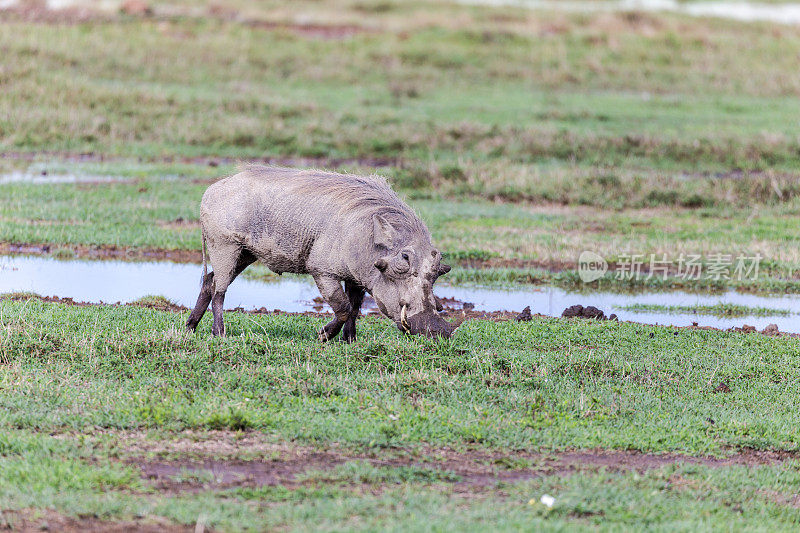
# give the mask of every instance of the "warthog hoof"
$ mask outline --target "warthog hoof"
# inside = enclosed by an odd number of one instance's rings
[[[319,331],[318,334],[318,338],[319,342],[324,343],[330,341],[331,339],[328,332],[327,333],[326,327],[322,327]]]

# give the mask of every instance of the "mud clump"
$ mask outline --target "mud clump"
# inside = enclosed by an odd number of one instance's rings
[[[618,320],[617,315],[613,314],[606,316],[603,311],[593,306],[585,306],[578,304],[579,305],[574,305],[567,308],[562,312],[562,318],[584,318],[600,320]]]
[[[526,306],[522,312],[518,314],[515,318],[516,321],[519,322],[531,321],[532,319],[531,309],[530,306]]]
[[[716,393],[728,393],[732,392],[732,390],[729,385],[725,382],[720,382],[713,392]]]
[[[772,323],[774,324],[770,324],[763,329],[761,333],[764,335],[771,335],[769,336],[777,335],[780,333],[779,329],[777,325],[777,324]]]

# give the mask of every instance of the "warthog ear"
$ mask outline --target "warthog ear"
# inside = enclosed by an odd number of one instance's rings
[[[374,265],[379,271],[383,272],[387,269],[388,265],[388,262],[384,259],[382,258],[377,260],[374,264]]]
[[[439,267],[437,273],[438,276],[444,275],[451,271],[451,265],[443,264],[442,262]]]
[[[397,232],[383,216],[377,214],[373,216],[373,237],[375,245],[380,246],[385,246],[388,250],[392,248]]]

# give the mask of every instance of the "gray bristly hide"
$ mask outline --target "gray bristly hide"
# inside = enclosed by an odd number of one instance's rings
[[[401,330],[415,334],[450,336],[455,328],[439,316],[432,286],[439,276],[448,272],[450,267],[441,263],[441,253],[432,245],[429,230],[415,213],[401,201],[383,178],[339,174],[320,171],[258,166],[248,166],[236,175],[223,179],[210,186],[202,197],[200,217],[203,237],[213,271],[204,276],[200,296],[186,326],[193,331],[211,301],[214,317],[213,334],[224,334],[222,311],[225,291],[234,278],[252,262],[259,260],[278,274],[286,272],[312,275],[323,297],[333,310],[336,317],[318,333],[321,341],[331,340],[343,328],[345,341],[355,340],[355,323],[365,291],[372,295],[382,313],[394,321]]]

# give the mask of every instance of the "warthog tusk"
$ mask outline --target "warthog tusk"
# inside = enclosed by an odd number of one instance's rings
[[[403,305],[401,309],[401,325],[406,332],[410,333],[411,329],[406,317],[407,305]]]

